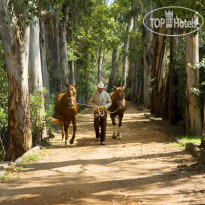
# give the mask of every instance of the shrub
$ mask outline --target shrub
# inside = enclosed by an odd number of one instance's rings
[[[30,94],[29,102],[30,104],[30,110],[32,126],[32,136],[33,142],[34,144],[41,140],[43,131],[47,128],[49,128],[50,123],[49,119],[53,114],[53,107],[54,107],[53,103],[49,104],[49,108],[46,110],[44,110],[45,99],[39,96],[37,92],[35,90],[34,94]],[[47,92],[46,89],[43,89],[43,95],[45,96]]]

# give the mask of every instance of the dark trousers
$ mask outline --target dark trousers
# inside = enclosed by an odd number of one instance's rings
[[[94,125],[96,136],[96,138],[100,138],[99,137],[101,138],[101,142],[104,141],[105,141],[106,133],[107,117],[107,112],[105,112],[105,115],[101,117],[102,116],[94,118]],[[101,126],[101,133],[100,135],[99,129]]]

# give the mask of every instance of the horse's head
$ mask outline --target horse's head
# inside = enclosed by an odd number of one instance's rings
[[[71,85],[67,85],[68,88],[66,94],[67,94],[68,106],[68,107],[73,109],[76,102],[76,90],[77,86]]]
[[[123,100],[125,97],[124,91],[125,87],[124,86],[122,87],[118,87],[118,88],[114,86],[115,89],[114,94],[117,105],[117,107],[119,110],[123,109],[124,105],[123,107]]]

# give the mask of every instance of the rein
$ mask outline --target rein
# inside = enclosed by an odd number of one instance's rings
[[[93,110],[94,118],[98,118],[97,117],[99,118],[104,116],[105,115],[105,111],[100,111],[99,107],[98,107],[94,109]]]
[[[96,112],[98,116],[96,117],[103,116],[105,115],[104,111],[100,111],[99,108],[97,110],[93,109],[93,114],[96,110]],[[77,102],[77,104],[84,105],[90,107],[94,108],[93,107],[95,106],[91,105],[80,103]],[[118,108],[119,109],[118,107],[115,111],[111,112],[107,110],[107,113],[112,114],[116,112],[117,112]],[[95,118],[95,115],[94,116]]]

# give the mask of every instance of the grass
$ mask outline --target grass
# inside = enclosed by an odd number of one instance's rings
[[[24,169],[24,168],[28,168],[29,166],[29,164],[26,164],[31,161],[36,162],[40,160],[40,159],[44,159],[45,155],[50,154],[48,155],[53,156],[53,152],[52,154],[50,150],[48,150],[44,149],[46,148],[42,148],[42,150],[39,155],[35,154],[31,154],[27,156],[23,157],[21,164],[20,164],[16,167],[16,171],[13,172],[9,171],[5,173],[1,178],[0,176],[0,180],[4,180],[16,178],[20,178],[20,175],[18,175],[18,171],[20,171]]]
[[[201,143],[201,136],[196,136],[198,135],[194,136],[189,136],[185,135],[187,136],[176,136],[174,137],[171,139],[173,140],[173,138],[175,139],[174,140],[175,141],[177,139],[181,140],[182,142],[186,144],[187,143],[192,143],[196,145],[200,145]],[[180,146],[184,146],[178,143],[177,143],[174,143],[173,146],[177,146],[177,145],[178,144],[179,147]]]
[[[191,142],[192,143],[196,145],[200,145],[201,143],[201,136],[185,136],[181,138],[182,142],[187,143]]]
[[[11,171],[7,172],[0,178],[3,182],[3,180],[14,179],[19,179],[20,177],[18,173],[16,172]]]
[[[176,147],[183,147],[185,146],[181,144],[176,142],[177,143],[172,143],[171,146]]]
[[[32,154],[24,157],[23,158],[22,162],[25,163],[30,162],[31,161],[36,162],[41,159],[40,158],[39,156],[35,154]]]
[[[23,169],[24,168],[28,168],[30,166],[27,164],[19,164],[21,165],[17,167],[18,172],[19,171]]]

